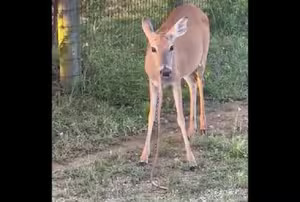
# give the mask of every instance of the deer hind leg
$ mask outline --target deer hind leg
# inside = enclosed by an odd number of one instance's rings
[[[202,73],[205,67],[203,66],[201,67],[203,68],[202,72],[201,72],[198,67],[197,74],[197,82],[199,93],[200,98],[199,102],[200,120],[200,134],[205,134],[206,130],[206,121],[205,108],[204,97],[203,88],[204,84],[203,77],[203,73]]]
[[[150,109],[148,117],[148,129],[145,143],[142,154],[140,158],[140,163],[143,164],[149,163],[148,162],[148,158],[150,155],[150,144],[152,132],[153,126],[155,119],[155,113],[157,101],[158,93],[158,88],[153,85],[151,81],[149,82],[150,98]]]
[[[197,83],[195,79],[194,78],[194,74],[190,75],[185,77],[184,78],[187,83],[189,87],[190,97],[190,113],[189,126],[187,134],[189,139],[196,133],[197,129],[197,120],[196,109],[197,103],[196,105],[197,99]]]
[[[180,82],[179,83],[175,83],[173,86],[173,94],[176,107],[177,111],[177,121],[179,126],[181,130],[184,141],[187,157],[187,159],[189,163],[191,169],[195,168],[197,166],[194,155],[193,155],[188,138],[185,126],[185,121],[183,112],[182,99],[182,91],[181,87]]]

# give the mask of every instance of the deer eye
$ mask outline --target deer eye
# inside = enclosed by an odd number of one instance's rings
[[[156,52],[156,50],[153,46],[152,48],[152,52]]]
[[[170,47],[170,51],[173,51],[174,48],[173,45]]]

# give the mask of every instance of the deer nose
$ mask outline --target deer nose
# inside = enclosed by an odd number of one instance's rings
[[[172,72],[169,68],[164,67],[160,72],[163,77],[170,77],[170,76]]]

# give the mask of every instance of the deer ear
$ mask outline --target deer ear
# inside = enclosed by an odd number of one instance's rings
[[[154,32],[153,26],[149,18],[145,18],[147,19],[143,19],[142,22],[142,27],[145,34],[148,39],[150,37],[152,32]]]
[[[185,34],[187,30],[187,25],[188,19],[187,17],[183,17],[177,21],[170,30],[169,29],[168,35],[171,35],[174,40],[178,37],[179,37]]]

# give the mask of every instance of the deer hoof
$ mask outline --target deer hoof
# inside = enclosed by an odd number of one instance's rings
[[[206,135],[206,129],[200,129],[200,135]]]
[[[138,164],[141,166],[144,166],[149,163],[145,160],[140,160]]]
[[[197,167],[197,163],[195,162],[191,162],[190,164],[189,162],[189,167],[190,171],[194,171]]]
[[[195,170],[197,167],[197,165],[190,165],[189,167],[190,171],[195,171]]]

